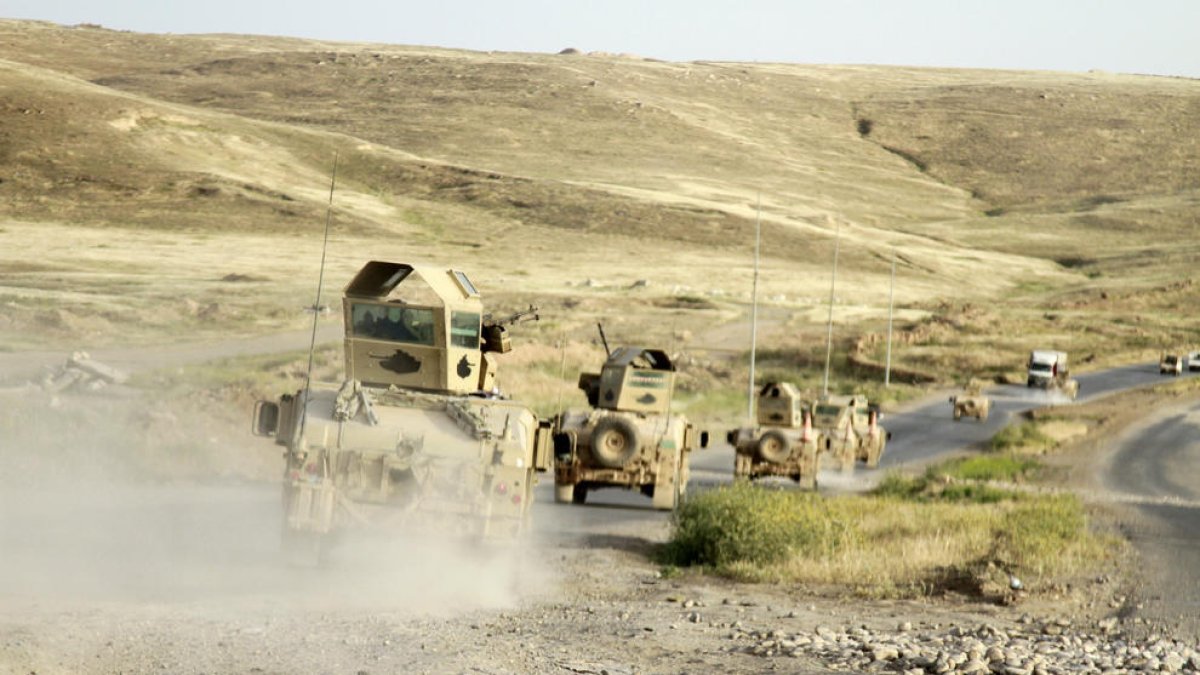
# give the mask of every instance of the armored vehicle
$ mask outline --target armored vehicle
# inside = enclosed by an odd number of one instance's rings
[[[756,426],[739,428],[728,432],[727,441],[735,448],[734,479],[755,479],[766,476],[780,476],[790,478],[805,488],[815,488],[819,462],[818,435],[813,431],[811,410],[804,402],[798,389],[791,383],[768,383],[759,390],[756,399]]]
[[[1067,354],[1065,352],[1046,350],[1033,350],[1028,363],[1027,387],[1061,391],[1072,399],[1076,398],[1079,386],[1077,380],[1070,377]]]
[[[953,418],[956,422],[963,417],[974,417],[981,422],[987,420],[990,411],[991,401],[984,393],[982,383],[973,380],[969,382],[961,393],[950,397],[949,400],[953,408]]]
[[[506,541],[526,529],[536,471],[550,468],[550,427],[521,404],[501,398],[495,391],[495,356],[512,348],[504,323],[487,321],[478,291],[462,271],[371,260],[345,288],[343,297],[345,382],[341,384],[311,384],[274,402],[260,401],[255,408],[255,431],[285,447],[286,467],[284,477],[285,539],[310,541],[351,525],[394,524],[407,533],[431,531]]]
[[[1163,353],[1160,358],[1159,369],[1160,374],[1168,374],[1176,376],[1183,374],[1184,363],[1184,359],[1177,354]]]
[[[684,416],[670,411],[676,370],[668,355],[661,350],[638,347],[623,347],[609,352],[600,373],[582,373],[578,385],[586,394],[591,410],[562,412],[556,419],[554,438],[556,501],[583,504],[590,490],[608,487],[635,489],[652,498],[654,509],[674,509],[686,489],[689,472],[689,453],[707,446],[708,434],[696,429]]]
[[[817,401],[813,408],[813,424],[820,435],[819,441],[820,449],[829,452],[844,472],[852,469],[856,461],[861,461],[871,468],[877,467],[891,434],[879,425],[879,409],[870,405],[865,395],[857,394],[849,396],[828,396]]]

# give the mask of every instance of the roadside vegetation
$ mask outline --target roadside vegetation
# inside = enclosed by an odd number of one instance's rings
[[[742,581],[801,583],[816,586],[838,586],[866,596],[919,597],[955,590],[1002,602],[1007,597],[1009,576],[1019,577],[1032,592],[1056,579],[1079,573],[1119,552],[1117,540],[1092,533],[1082,503],[1075,495],[1039,493],[991,485],[1019,483],[1035,477],[1042,465],[1027,457],[1001,454],[955,460],[936,465],[917,478],[890,474],[872,494],[826,498],[816,494],[740,483],[691,496],[676,513],[671,540],[660,551],[660,561],[668,566],[691,567]]]

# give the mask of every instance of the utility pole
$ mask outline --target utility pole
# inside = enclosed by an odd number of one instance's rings
[[[894,293],[896,262],[896,248],[893,249],[891,268],[891,277],[889,295],[888,330],[886,354],[885,377],[885,388],[890,387],[890,375],[892,344],[893,328]]]
[[[831,278],[831,286],[829,304],[827,335],[827,348],[822,393],[823,398],[828,396],[828,387],[832,348],[832,327],[833,309],[835,294],[837,268],[840,243],[840,222],[839,220],[836,233]]]
[[[755,379],[757,331],[758,284],[760,261],[761,227],[761,192],[759,192],[757,201],[756,214],[755,245],[754,268],[752,290],[751,339],[749,378],[748,387],[748,424],[753,425],[755,418]]]

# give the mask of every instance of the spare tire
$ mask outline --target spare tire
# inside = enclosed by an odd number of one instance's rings
[[[786,462],[790,453],[790,443],[786,436],[777,430],[772,430],[764,433],[757,443],[756,448],[758,456],[769,463],[782,464]]]
[[[590,445],[592,455],[600,465],[606,468],[619,469],[637,454],[639,447],[637,432],[630,421],[622,417],[606,416],[595,425],[591,434]]]

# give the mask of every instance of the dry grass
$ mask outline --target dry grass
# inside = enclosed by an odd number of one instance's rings
[[[672,539],[662,552],[662,560],[672,565],[701,565],[721,575],[748,581],[835,585],[869,596],[920,596],[958,589],[964,578],[972,579],[974,592],[987,595],[1003,590],[986,586],[995,570],[1020,575],[1030,589],[1091,569],[1118,552],[1118,541],[1091,533],[1080,501],[1072,495],[1018,495],[1012,492],[995,501],[986,493],[946,492],[937,497],[916,499],[887,495],[847,496],[829,499],[814,495],[736,485],[691,497],[676,517]]]
[[[1194,135],[1200,84],[1168,78],[765,64],[669,63],[604,57],[506,54],[234,36],[159,36],[3,20],[0,83],[6,92],[0,194],[8,208],[0,224],[0,349],[204,340],[302,327],[314,290],[331,155],[341,154],[325,303],[366,257],[430,261],[466,269],[498,310],[537,300],[551,325],[524,336],[538,356],[501,367],[505,387],[545,411],[561,386],[551,374],[558,340],[587,345],[600,318],[626,341],[664,346],[688,332],[672,351],[687,351],[682,402],[699,413],[730,411],[742,385],[755,202],[761,192],[765,247],[761,294],[772,308],[760,345],[777,353],[766,374],[813,383],[835,231],[843,236],[835,317],[839,362],[860,336],[883,333],[891,253],[896,251],[900,338],[892,358],[897,369],[936,380],[1010,376],[1033,346],[1072,351],[1077,369],[1151,357],[1167,345],[1188,346],[1192,275],[1200,246],[1191,242],[1200,196]],[[854,390],[879,379],[878,373],[841,367],[837,387]],[[881,364],[884,342],[875,338],[861,355]],[[595,367],[581,356],[569,365],[568,392],[579,369]],[[254,281],[221,281],[232,273]]]

